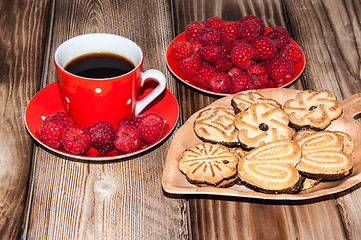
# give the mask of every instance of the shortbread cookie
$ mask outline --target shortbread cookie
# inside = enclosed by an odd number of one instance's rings
[[[295,193],[299,191],[302,186],[303,178],[299,173],[295,167],[301,159],[301,150],[298,144],[289,140],[277,140],[279,141],[274,141],[252,150],[245,156],[241,158],[238,164],[238,176],[246,185],[258,191],[266,193]]]
[[[290,122],[293,127],[297,129],[306,129],[310,128],[316,130],[322,130],[326,128],[330,124],[332,120],[337,119],[342,113],[342,107],[340,103],[336,100],[335,95],[331,92],[327,91],[315,92],[310,90],[306,90],[298,93],[293,99],[286,101],[283,107],[285,111],[289,116]]]
[[[206,109],[199,113],[195,121],[193,126],[195,134],[202,140],[207,142],[214,143],[219,143],[228,146],[236,146],[240,144],[237,138],[237,130],[234,125],[234,120],[235,116],[232,109],[217,107],[219,108],[212,108]]]
[[[352,137],[348,134],[344,132],[338,131],[333,132],[335,133],[340,136],[341,136],[343,144],[343,151],[348,154],[350,155],[353,151],[353,147],[354,145]]]
[[[340,136],[333,132],[329,131],[322,131],[316,132],[316,131],[313,133],[308,135],[297,141],[297,142],[300,146],[303,154],[311,152],[320,151],[326,151],[330,150],[335,151],[342,151],[343,147],[342,139]]]
[[[344,132],[338,131],[331,131],[341,137],[342,145],[342,151],[350,155],[352,153],[354,144],[351,136],[348,134]],[[308,136],[311,134],[316,133],[316,131],[309,129],[305,129],[307,130],[301,130],[294,134],[293,138],[291,138],[295,141],[299,141],[307,136]]]
[[[242,93],[244,92],[234,94],[231,100],[231,104],[234,109],[235,114],[248,109],[251,105],[257,102],[260,102],[268,104],[275,107],[280,108],[282,107],[282,105],[274,99],[266,98],[262,95],[260,93],[249,91],[251,92]]]
[[[257,147],[263,144],[277,140],[287,140],[291,139],[293,135],[295,130],[288,126],[289,121],[288,116],[283,110],[279,108],[275,108],[267,104],[263,103],[256,103],[251,105],[248,109],[237,114],[235,118],[235,125],[238,130],[238,138],[242,146],[249,149]]]
[[[327,131],[320,132],[316,132],[296,142],[300,145],[302,152],[301,160],[296,167],[304,177],[316,179],[320,178],[323,181],[338,180],[352,173],[353,165],[351,157],[343,151],[343,145],[341,136],[333,132]]]
[[[239,159],[238,156],[231,151],[225,146],[218,144],[204,143],[200,143],[193,147],[185,150],[182,155],[181,159],[179,163],[179,168],[182,173],[185,174],[189,182],[196,184],[206,184],[210,185],[217,186],[223,182],[223,181],[236,178],[237,174],[237,164]]]
[[[310,129],[304,129],[306,130],[301,130],[295,133],[292,138],[293,141],[298,141],[306,137],[306,136],[310,136],[308,135],[315,133],[315,131]]]

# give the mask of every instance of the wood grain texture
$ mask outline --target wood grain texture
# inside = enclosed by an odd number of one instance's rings
[[[303,48],[307,56],[308,62],[304,75],[307,75],[305,83],[305,88],[325,89],[333,91],[336,95],[338,99],[344,99],[349,97],[353,94],[361,92],[360,51],[359,43],[361,40],[361,30],[360,22],[357,16],[361,9],[361,3],[358,1],[319,1],[315,2],[307,1],[302,2],[296,1],[285,1],[286,8],[295,14],[289,14],[289,20],[291,25],[295,26],[295,30],[301,32],[296,35],[301,37],[298,41]],[[360,220],[361,210],[360,205],[361,193],[360,184],[348,190],[337,195],[337,200],[338,208],[343,221],[348,239],[358,239],[361,234],[361,225]],[[305,15],[315,16],[311,18],[306,18]],[[316,39],[324,39],[320,42]],[[299,22],[304,22],[304,24],[299,24]]]
[[[49,1],[46,0],[42,1],[0,1],[0,24],[1,28],[0,41],[0,120],[0,239],[18,239],[20,236],[24,209],[26,201],[31,162],[33,142],[25,127],[23,117],[27,104],[39,88],[39,81],[41,77],[41,70],[44,51],[43,47],[46,41],[46,22],[48,11]]]
[[[247,1],[199,1],[175,1],[175,28],[177,34],[183,31],[188,23],[197,20],[204,20],[212,16],[218,16],[225,20],[237,20],[243,16],[254,14],[262,18],[268,26],[282,26],[289,30],[291,36],[304,50],[306,57],[306,68],[300,79],[290,88],[303,89],[322,90],[326,89],[335,92],[336,96],[341,100],[360,90],[359,48],[357,48],[357,41],[360,36],[356,13],[360,8],[358,1]],[[357,197],[346,195],[337,202],[333,196],[299,203],[295,202],[252,201],[245,199],[202,197],[193,198],[189,199],[192,235],[193,239],[342,239],[349,238],[356,239],[360,234],[357,216],[360,216]],[[186,86],[182,86],[181,93],[183,111],[183,120],[187,119],[195,110],[203,108],[216,99],[193,90]],[[355,190],[354,195],[359,191]],[[337,204],[341,205],[340,209]]]
[[[28,206],[25,218],[23,238],[32,239],[182,239],[188,237],[187,215],[186,200],[172,197],[166,197],[162,189],[161,180],[165,157],[172,137],[168,137],[159,147],[133,157],[118,161],[94,163],[77,161],[56,155],[37,146],[35,150],[29,193]],[[52,61],[52,57],[57,46],[65,40],[76,35],[95,32],[104,32],[122,35],[131,39],[140,45],[143,50],[145,57],[143,69],[155,68],[160,70],[166,75],[168,88],[176,95],[176,85],[174,79],[167,70],[165,62],[166,47],[172,38],[172,24],[170,6],[168,1],[155,1],[150,4],[148,0],[140,1],[113,1],[57,1],[52,14],[53,23],[51,27],[51,44],[49,48],[49,56],[46,60],[46,74],[43,79],[44,86],[56,80],[55,67]]]

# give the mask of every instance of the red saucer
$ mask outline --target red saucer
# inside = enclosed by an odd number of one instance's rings
[[[186,41],[185,32],[183,32],[174,39],[168,46],[166,53],[166,62],[168,67],[173,74],[180,80],[186,84],[194,88],[206,93],[213,94],[211,95],[225,96],[234,94],[233,92],[227,93],[223,93],[215,92],[209,89],[207,89],[199,85],[196,77],[191,77],[187,75],[181,70],[179,66],[179,62],[173,59],[171,54],[172,48],[173,43],[177,41]],[[300,62],[294,65],[294,73],[293,77],[284,82],[277,84],[270,80],[269,88],[281,88],[287,86],[293,82],[300,76],[303,71],[305,67],[305,57],[303,51],[302,52],[303,56]],[[298,44],[293,40],[291,38],[290,44],[298,47],[302,50]],[[266,33],[270,31],[272,28],[266,26]],[[227,24],[232,22],[226,22]]]
[[[45,118],[47,116],[55,112],[64,111],[63,103],[62,102],[58,82],[55,82],[50,84],[38,92],[30,101],[26,109],[24,118],[26,127],[31,136],[42,145],[48,149],[59,154],[70,157],[83,160],[102,161],[119,159],[135,155],[145,151],[157,145],[169,135],[175,127],[179,116],[179,108],[177,100],[171,92],[167,89],[146,108],[142,113],[154,112],[162,116],[165,120],[165,131],[161,139],[154,143],[150,144],[142,143],[139,149],[131,153],[123,154],[118,151],[114,151],[106,155],[102,155],[92,148],[86,153],[81,155],[77,155],[66,152],[64,148],[59,149],[51,148],[40,141],[38,130]],[[156,86],[153,86],[152,81],[147,81],[142,89],[144,89],[140,93],[140,99],[147,95]]]

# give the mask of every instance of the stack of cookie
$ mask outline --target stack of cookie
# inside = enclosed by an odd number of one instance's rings
[[[184,151],[179,163],[179,168],[186,176],[189,182],[202,186],[229,187],[239,181],[248,187],[264,193],[295,193],[309,188],[321,181],[333,181],[341,179],[351,174],[353,168],[351,156],[353,148],[353,142],[351,136],[343,132],[332,132],[324,129],[334,120],[342,115],[342,106],[336,99],[333,93],[327,91],[315,92],[309,90],[299,92],[295,97],[286,101],[283,105],[273,99],[267,98],[258,93],[253,91],[235,94],[231,99],[230,108],[209,108],[200,112],[193,125],[194,133],[204,142]]]

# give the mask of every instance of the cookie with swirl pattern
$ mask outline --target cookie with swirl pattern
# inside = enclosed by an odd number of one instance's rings
[[[322,131],[320,132],[316,132],[305,137],[297,141],[301,148],[302,152],[302,156],[300,161],[296,167],[303,176],[314,179],[321,179],[321,181],[329,181],[342,179],[352,173],[353,167],[353,162],[351,156],[343,151],[343,140],[341,136],[331,131]]]
[[[316,92],[310,90],[306,90],[298,93],[295,97],[286,101],[283,107],[285,111],[289,116],[291,126],[297,129],[307,129],[322,130],[329,126],[331,122],[341,116],[342,112],[343,112],[341,104],[337,101],[335,96],[332,92],[328,91],[324,91]]]
[[[282,109],[273,107],[268,104],[264,103],[253,103],[248,109],[237,114],[235,118],[235,125],[238,130],[238,138],[242,146],[248,149],[251,149],[276,140],[290,140],[295,132],[296,131],[288,126],[289,122],[288,116]]]
[[[197,117],[194,123],[193,128],[195,133],[201,140],[212,143],[217,143],[222,144],[226,146],[239,146],[240,144],[237,137],[237,130],[234,125],[234,120],[235,116],[231,108],[224,108],[218,107],[216,108],[212,108],[206,109],[200,112]]]
[[[234,94],[231,100],[231,104],[234,109],[235,114],[237,114],[242,111],[246,110],[253,104],[257,102],[260,102],[268,104],[277,108],[281,108],[282,106],[279,102],[273,99],[264,97],[262,94],[255,92],[251,91],[243,93],[244,92],[242,92]]]
[[[298,144],[290,140],[278,140],[266,144],[251,150],[248,154],[241,158],[238,164],[238,176],[245,185],[257,191],[265,193],[295,193],[299,192],[302,186],[303,178],[299,173],[295,166],[299,163],[301,156],[301,150]]]

